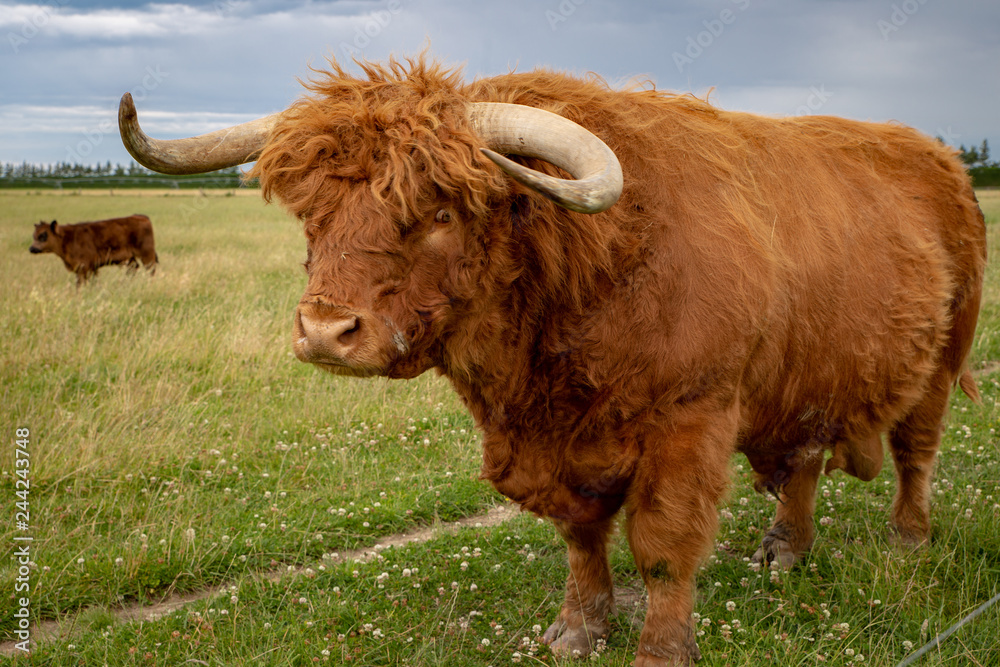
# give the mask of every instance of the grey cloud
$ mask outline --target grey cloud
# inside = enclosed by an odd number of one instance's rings
[[[512,0],[503,3],[450,0],[346,0],[339,2],[279,2],[275,0],[223,0],[165,5],[137,2],[55,2],[51,19],[22,42],[11,44],[24,27],[25,2],[0,4],[0,161],[56,162],[88,131],[93,132],[114,115],[118,99],[125,90],[144,92],[139,108],[165,137],[213,129],[224,118],[245,118],[283,108],[303,91],[295,78],[309,78],[309,65],[321,67],[329,54],[342,60],[354,53],[378,61],[394,54],[414,54],[429,44],[432,55],[463,68],[468,78],[544,66],[578,73],[597,72],[614,85],[635,77],[650,77],[659,88],[707,94],[722,107],[772,114],[829,113],[874,120],[898,119],[934,135],[949,127],[967,144],[987,139],[1000,146],[995,110],[1000,104],[996,65],[1000,60],[1000,4],[963,0],[889,0],[865,1],[719,0],[692,2],[585,0]],[[93,160],[128,161],[125,151],[112,136],[94,149]]]

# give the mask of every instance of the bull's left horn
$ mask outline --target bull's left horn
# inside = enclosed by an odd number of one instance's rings
[[[130,93],[125,93],[121,99],[119,111],[119,127],[123,143],[130,154],[142,165],[156,172],[176,175],[204,173],[242,164],[256,159],[263,147],[270,131],[278,117],[278,113],[228,128],[194,137],[172,140],[159,140],[148,137],[141,129],[138,123],[136,110]]]
[[[482,149],[483,153],[516,180],[550,198],[565,208],[582,213],[597,213],[605,210],[616,202],[622,192],[623,180],[620,164],[613,151],[598,137],[573,121],[548,111],[523,105],[499,103],[473,103],[468,114],[472,126],[488,146],[496,150]],[[543,159],[569,172],[575,180],[556,178],[528,168],[505,157],[497,152]]]

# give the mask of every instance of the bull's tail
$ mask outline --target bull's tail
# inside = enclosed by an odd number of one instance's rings
[[[958,378],[958,384],[962,391],[974,402],[978,405],[982,405],[981,397],[976,383],[970,371],[965,369]]]

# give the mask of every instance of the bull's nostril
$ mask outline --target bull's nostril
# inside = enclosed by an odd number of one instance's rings
[[[337,337],[337,341],[346,348],[352,346],[360,335],[361,325],[360,319],[356,317],[352,318],[353,323],[349,322],[345,323],[348,327]]]

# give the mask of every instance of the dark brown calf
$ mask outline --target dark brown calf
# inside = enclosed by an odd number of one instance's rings
[[[153,276],[158,260],[154,243],[153,229],[149,217],[142,215],[133,215],[128,217],[60,226],[55,220],[50,223],[42,222],[35,225],[33,242],[29,249],[34,254],[52,252],[62,259],[67,269],[77,275],[77,286],[82,285],[103,266],[114,264],[127,264],[129,273],[137,270],[139,260]]]

